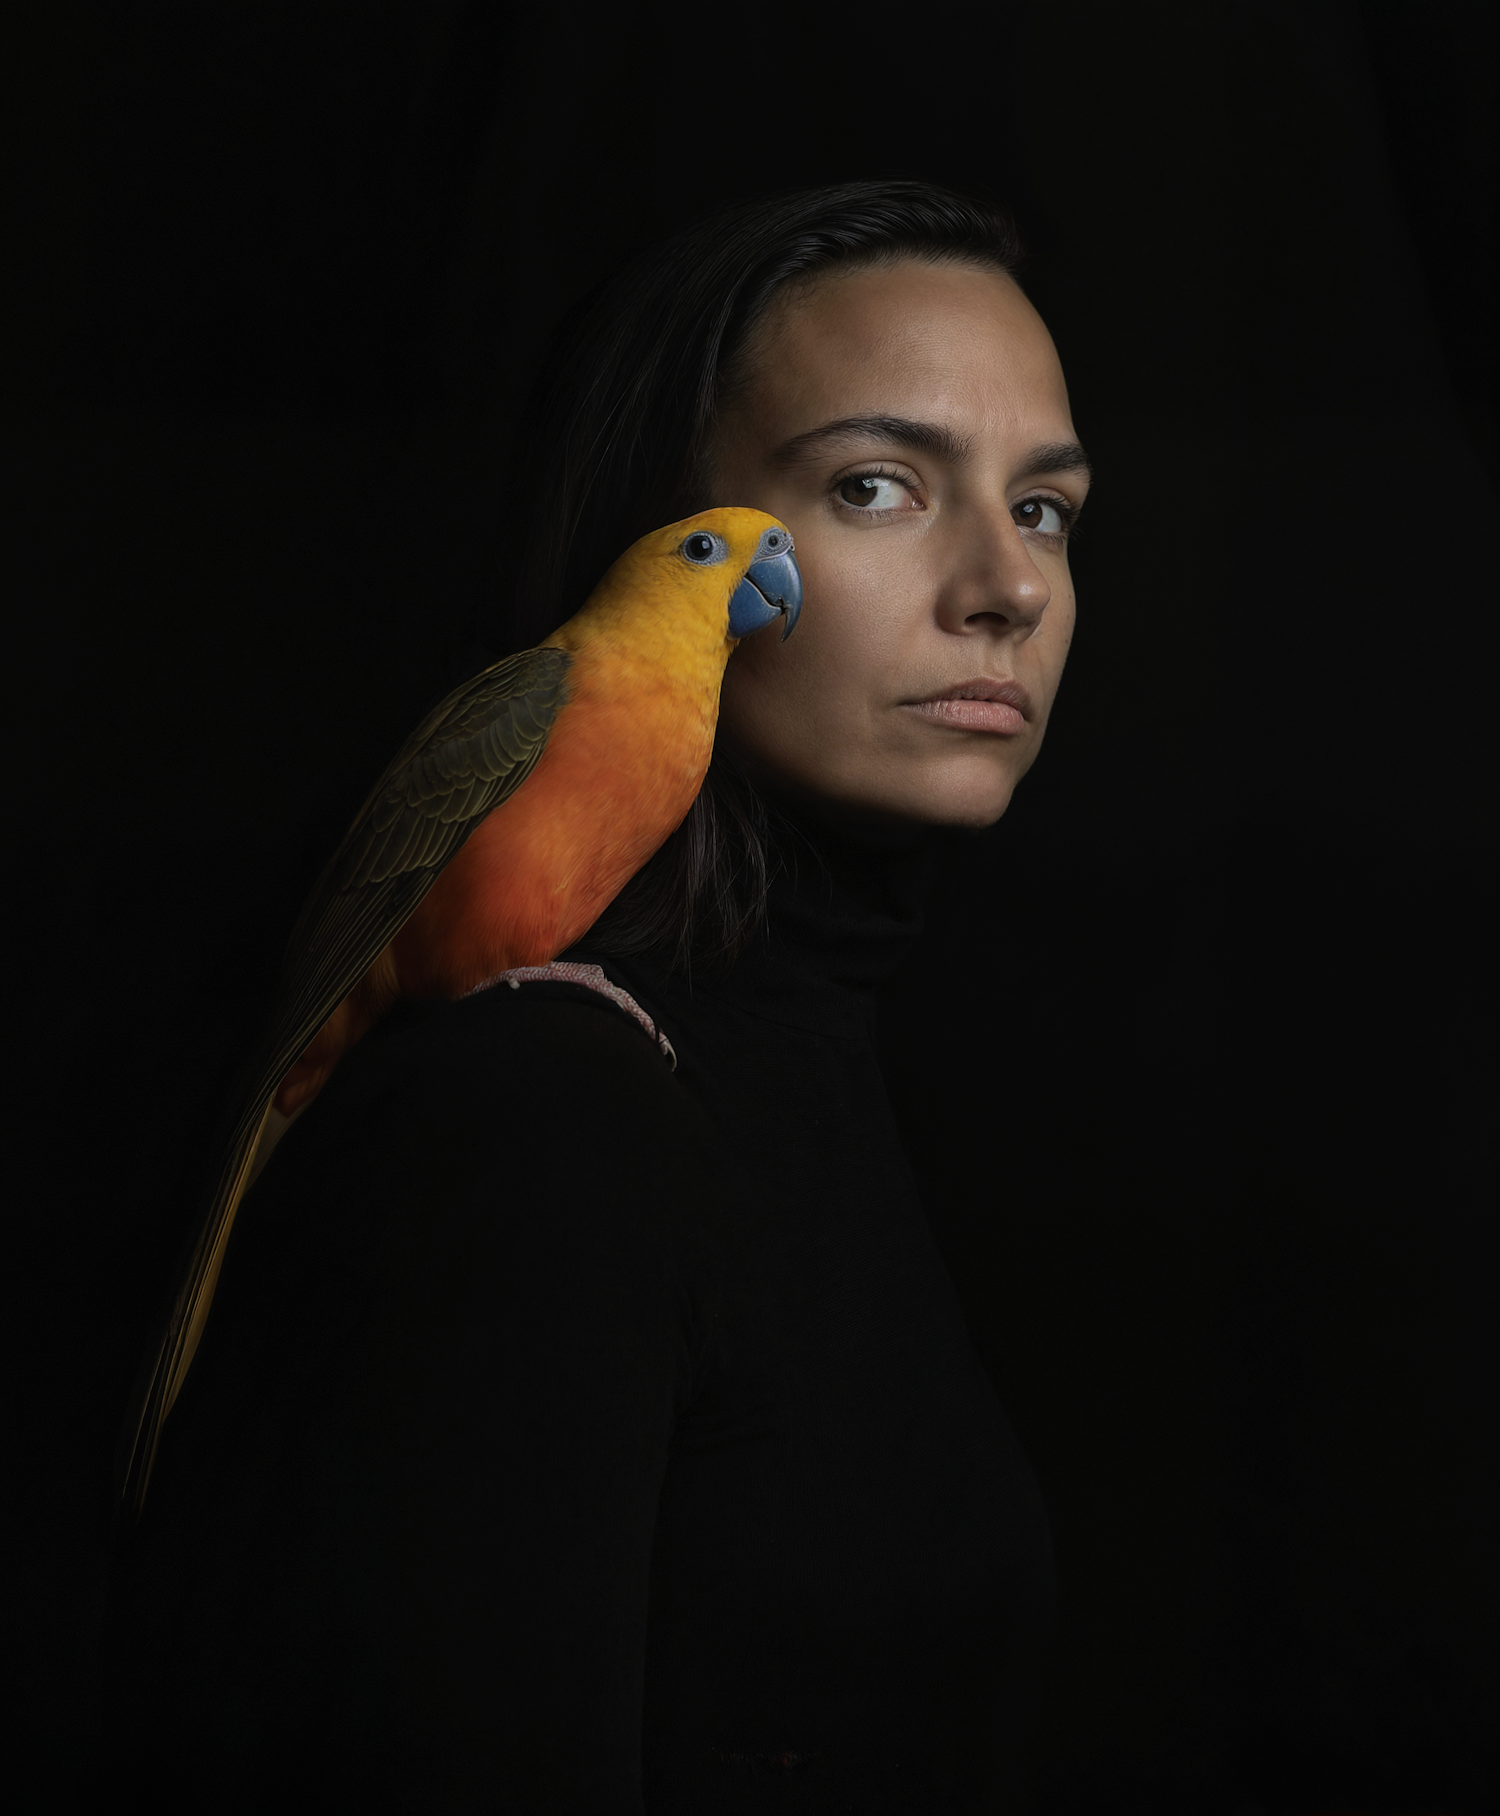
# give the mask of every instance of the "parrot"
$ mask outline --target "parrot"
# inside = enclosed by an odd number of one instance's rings
[[[140,1515],[163,1427],[200,1342],[230,1232],[274,1111],[287,1120],[313,1101],[342,1055],[399,999],[458,999],[512,969],[546,965],[577,941],[683,820],[702,786],[712,752],[724,669],[737,641],[779,621],[789,637],[802,607],[802,584],[788,526],[755,509],[717,507],[646,534],[616,559],[576,614],[535,648],[499,660],[454,690],[418,725],[380,776],[308,897],[290,938],[263,1039],[246,1074],[223,1157],[163,1332],[142,1373],[123,1442],[118,1506]]]

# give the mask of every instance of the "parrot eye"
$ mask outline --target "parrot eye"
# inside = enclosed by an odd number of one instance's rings
[[[703,530],[689,534],[680,546],[680,551],[685,558],[697,565],[711,565],[724,559],[727,554],[727,546],[722,539]]]

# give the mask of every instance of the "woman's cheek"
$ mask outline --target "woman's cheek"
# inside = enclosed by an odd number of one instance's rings
[[[789,726],[795,723],[794,678],[786,666],[768,661],[765,650],[753,642],[736,649],[726,670],[721,689],[718,738],[721,743],[759,761],[774,764],[778,750],[785,745]]]

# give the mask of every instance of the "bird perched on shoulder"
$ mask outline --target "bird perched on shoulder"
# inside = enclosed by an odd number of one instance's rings
[[[712,751],[723,671],[737,641],[781,619],[789,636],[801,607],[801,584],[788,528],[758,510],[711,510],[643,536],[614,563],[577,613],[538,647],[501,660],[456,689],[419,725],[381,776],[312,892],[293,932],[266,1035],[254,1062],[217,1180],[163,1335],[149,1364],[126,1437],[121,1501],[140,1511],[163,1426],[201,1337],[227,1240],[273,1106],[288,1117],[313,1100],[344,1052],[399,998],[457,998],[512,968],[547,964],[579,938],[682,821],[702,785]]]

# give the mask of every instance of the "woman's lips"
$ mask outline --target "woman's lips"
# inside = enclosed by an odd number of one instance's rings
[[[905,703],[908,709],[933,722],[963,729],[1012,736],[1023,730],[1031,704],[1025,691],[1017,682],[975,678],[918,701]]]

